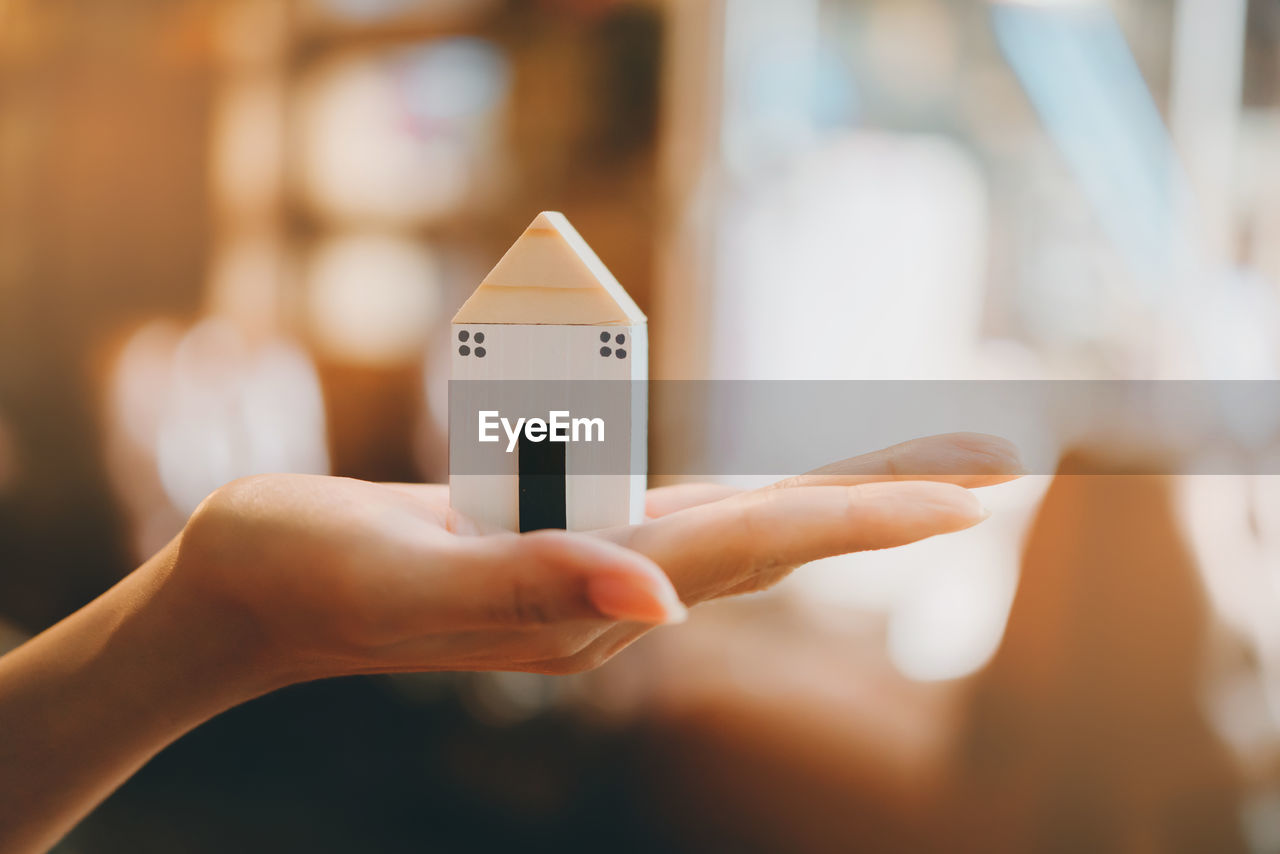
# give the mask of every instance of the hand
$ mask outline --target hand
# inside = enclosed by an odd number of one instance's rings
[[[767,588],[807,561],[842,553],[892,547],[971,526],[985,518],[985,510],[966,488],[1006,481],[1018,473],[1017,455],[1008,444],[991,436],[955,435],[913,441],[748,493],[704,483],[651,490],[646,523],[585,534],[542,532],[531,534],[485,533],[449,508],[446,486],[381,485],[339,478],[274,474],[238,481],[211,495],[186,526],[169,584],[189,589],[188,601],[217,604],[236,617],[220,624],[249,626],[263,639],[264,664],[283,682],[360,672],[499,669],[562,673],[595,667],[657,624],[683,620],[686,604]]]
[[[0,659],[0,851],[43,851],[158,750],[215,713],[290,682],[351,673],[406,670],[501,669],[561,673],[595,667],[656,624],[681,620],[687,603],[769,587],[805,561],[840,553],[896,546],[977,524],[986,514],[967,488],[1016,477],[1019,462],[1008,444],[989,437],[958,435],[911,442],[748,493],[703,484],[654,490],[648,495],[649,522],[592,533],[485,534],[450,509],[444,487],[374,484],[339,478],[275,475],[240,480],[212,494],[169,546],[84,608]]]

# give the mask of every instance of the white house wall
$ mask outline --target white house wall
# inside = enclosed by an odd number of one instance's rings
[[[630,380],[637,383],[630,394],[631,474],[587,474],[600,471],[599,446],[572,443],[566,446],[566,520],[569,530],[590,530],[643,520],[647,454],[647,378],[648,344],[646,326],[578,326],[494,324],[467,324],[453,326],[452,378],[461,381],[553,381]],[[485,524],[511,530],[519,529],[518,452],[502,456],[499,473],[450,474],[451,502],[455,509]],[[522,411],[510,412],[512,388],[503,386],[504,417],[547,417],[548,407],[535,385],[528,388],[528,399],[517,404]],[[468,383],[451,390],[451,404],[466,413],[494,407],[485,403],[485,388]],[[568,405],[574,416],[593,417],[591,412]]]
[[[647,380],[647,330],[645,326],[612,326],[608,327],[504,324],[500,325],[460,325],[453,328],[452,378],[458,380]],[[625,351],[625,358],[617,358],[617,350]],[[610,350],[610,356],[600,355],[603,348]],[[615,340],[621,335],[625,339],[620,346]],[[609,342],[601,342],[604,335],[609,335]],[[476,355],[479,348],[484,350],[484,356]],[[467,341],[459,340],[465,332]],[[461,355],[465,347],[469,355]]]

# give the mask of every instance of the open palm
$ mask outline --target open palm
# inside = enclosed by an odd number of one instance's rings
[[[650,490],[645,523],[588,533],[544,532],[523,535],[484,531],[449,508],[447,486],[376,484],[342,478],[293,475],[258,476],[227,486],[210,497],[184,530],[172,580],[243,615],[268,642],[273,664],[289,681],[358,672],[502,669],[566,674],[597,666],[657,624],[682,620],[688,604],[769,587],[806,562],[837,554],[893,547],[972,526],[986,514],[968,488],[1001,482],[1018,475],[1018,458],[1007,442],[987,436],[958,434],[911,441],[750,492],[703,483]]]

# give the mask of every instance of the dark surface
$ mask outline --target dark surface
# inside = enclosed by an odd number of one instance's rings
[[[425,702],[406,699],[386,677],[332,680],[290,688],[228,712],[185,737],[156,758],[85,821],[62,846],[65,851],[141,854],[252,852],[471,852],[523,850],[592,851],[671,850],[641,823],[624,769],[633,750],[629,734],[595,729],[566,715],[548,714],[516,726],[500,727],[477,723],[456,699],[468,677],[422,677],[436,698]]]

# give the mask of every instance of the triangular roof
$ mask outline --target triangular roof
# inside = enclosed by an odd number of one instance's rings
[[[511,247],[453,318],[453,324],[631,325],[646,323],[646,317],[585,241],[560,212],[542,212]]]

